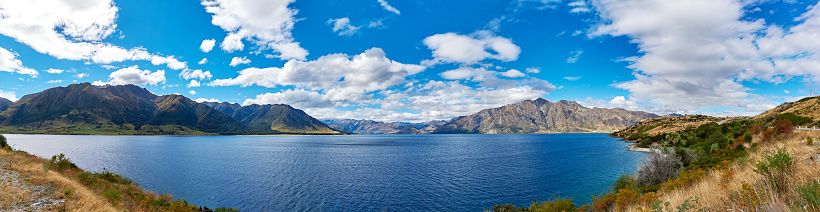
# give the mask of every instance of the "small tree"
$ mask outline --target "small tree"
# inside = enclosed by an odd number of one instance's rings
[[[754,171],[759,174],[763,175],[766,179],[779,193],[783,193],[788,189],[787,184],[787,176],[790,175],[795,162],[784,146],[775,150],[771,151],[765,155],[763,160],[756,164]]]
[[[7,139],[4,135],[0,135],[0,149],[3,148],[7,147],[8,146]]]
[[[676,152],[666,148],[662,148],[662,153],[654,152],[650,153],[647,158],[640,166],[638,172],[638,183],[645,186],[657,185],[661,183],[665,182],[669,179],[676,177],[683,165],[679,157]]]

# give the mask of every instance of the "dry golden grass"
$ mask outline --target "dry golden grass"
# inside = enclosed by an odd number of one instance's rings
[[[8,164],[3,169],[16,172],[26,176],[29,182],[35,184],[53,187],[55,191],[51,196],[57,198],[65,198],[66,201],[52,210],[85,211],[117,211],[106,201],[98,195],[84,186],[75,181],[68,178],[62,174],[51,170],[47,171],[44,166],[48,161],[38,157],[16,153],[3,149],[0,152],[0,158],[7,158]],[[10,189],[9,193],[15,193],[14,189]],[[2,190],[4,194],[8,191]],[[70,193],[65,191],[70,189]],[[31,198],[30,196],[25,198]]]
[[[815,144],[811,146],[806,145],[806,135],[815,138],[820,137],[820,132],[814,132],[796,131],[792,138],[772,142],[759,145],[759,150],[751,153],[747,158],[738,159],[726,169],[709,171],[705,178],[691,186],[668,191],[662,191],[659,201],[671,203],[672,208],[679,206],[694,196],[698,200],[695,204],[699,208],[708,208],[712,211],[743,211],[740,205],[728,200],[731,192],[742,190],[742,183],[744,182],[750,185],[756,192],[764,211],[790,211],[794,210],[803,211],[808,210],[801,208],[789,208],[789,205],[801,205],[794,189],[799,185],[820,179],[820,165],[810,158],[816,158],[820,150],[820,145]],[[768,184],[764,177],[754,171],[754,165],[761,160],[766,152],[785,146],[795,161],[795,169],[787,179],[789,191],[785,193],[776,192]],[[628,211],[639,211],[638,207],[650,209],[651,205],[632,205]]]

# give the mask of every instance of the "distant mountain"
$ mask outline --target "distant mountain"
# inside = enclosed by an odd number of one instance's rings
[[[425,133],[430,133],[434,132],[437,128],[448,123],[448,121],[443,121],[435,120],[433,121],[423,122],[419,123],[403,122],[393,122],[393,123],[402,125],[406,126],[410,126],[415,128]]]
[[[7,109],[12,105],[13,105],[13,102],[5,98],[0,97],[0,112],[5,111]]]
[[[288,133],[301,134],[343,134],[331,128],[325,124],[307,114],[303,111],[284,104],[277,104],[255,105],[242,106],[238,104],[224,102],[220,103],[212,102],[202,103],[230,116],[254,130],[260,132]]]
[[[407,126],[395,123],[388,123],[369,120],[340,119],[342,120],[325,120],[324,122],[330,125],[338,126],[345,130],[349,131],[356,134],[423,134],[425,133],[416,128],[411,126]]]
[[[565,101],[553,102],[540,98],[535,100],[528,100],[498,108],[486,109],[472,115],[459,117],[438,128],[434,133],[472,133],[495,134],[528,133],[577,133],[596,132],[609,133],[625,128],[646,119],[657,118],[659,115],[637,111],[630,111],[618,108],[613,109],[595,108],[587,108],[573,101]]]
[[[247,132],[247,127],[227,115],[180,95],[172,95],[158,96],[143,88],[133,85],[105,86],[99,87],[86,83],[48,89],[38,93],[26,95],[0,114],[0,125],[5,126],[4,131],[11,132],[69,134],[203,134],[207,133],[220,134],[238,134]]]

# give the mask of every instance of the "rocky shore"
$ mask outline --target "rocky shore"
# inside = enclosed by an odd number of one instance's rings
[[[49,186],[34,184],[31,182],[29,177],[8,168],[10,164],[8,158],[0,157],[0,211],[45,211],[54,210],[56,206],[65,201],[65,198],[56,198],[52,197],[56,190],[55,188]]]

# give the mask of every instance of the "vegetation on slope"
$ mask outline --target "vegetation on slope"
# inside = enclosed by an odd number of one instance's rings
[[[4,136],[0,135],[0,161],[6,161],[5,165],[0,164],[0,169],[13,171],[27,177],[26,182],[53,188],[48,196],[65,201],[46,209],[56,211],[222,211],[226,212],[239,210],[227,208],[218,208],[214,210],[204,207],[190,204],[183,200],[175,199],[169,194],[158,195],[152,192],[143,190],[135,183],[128,179],[116,174],[105,171],[98,173],[84,171],[80,169],[62,154],[54,156],[49,160],[37,157],[20,150],[14,150],[7,145]],[[13,188],[0,185],[0,210],[7,210],[1,207],[9,207],[10,201],[4,201],[4,197],[8,195],[17,195],[10,198],[18,199],[32,198],[30,193]]]
[[[608,191],[592,198],[592,203],[573,209],[579,211],[778,211],[800,210],[816,211],[820,210],[820,176],[820,167],[817,163],[820,159],[820,147],[814,143],[820,132],[793,132],[793,125],[790,120],[803,118],[790,116],[775,116],[775,118],[743,119],[720,124],[708,122],[678,131],[646,135],[647,130],[638,130],[628,135],[644,135],[638,138],[646,145],[661,146],[662,153],[650,153],[635,175],[622,175]],[[558,210],[541,210],[536,207],[505,207],[501,205],[493,207],[492,211],[562,211]],[[650,119],[650,124],[643,123],[633,129],[650,126],[663,126]],[[533,204],[534,206],[551,204],[542,202]],[[559,198],[553,202],[572,200]]]

